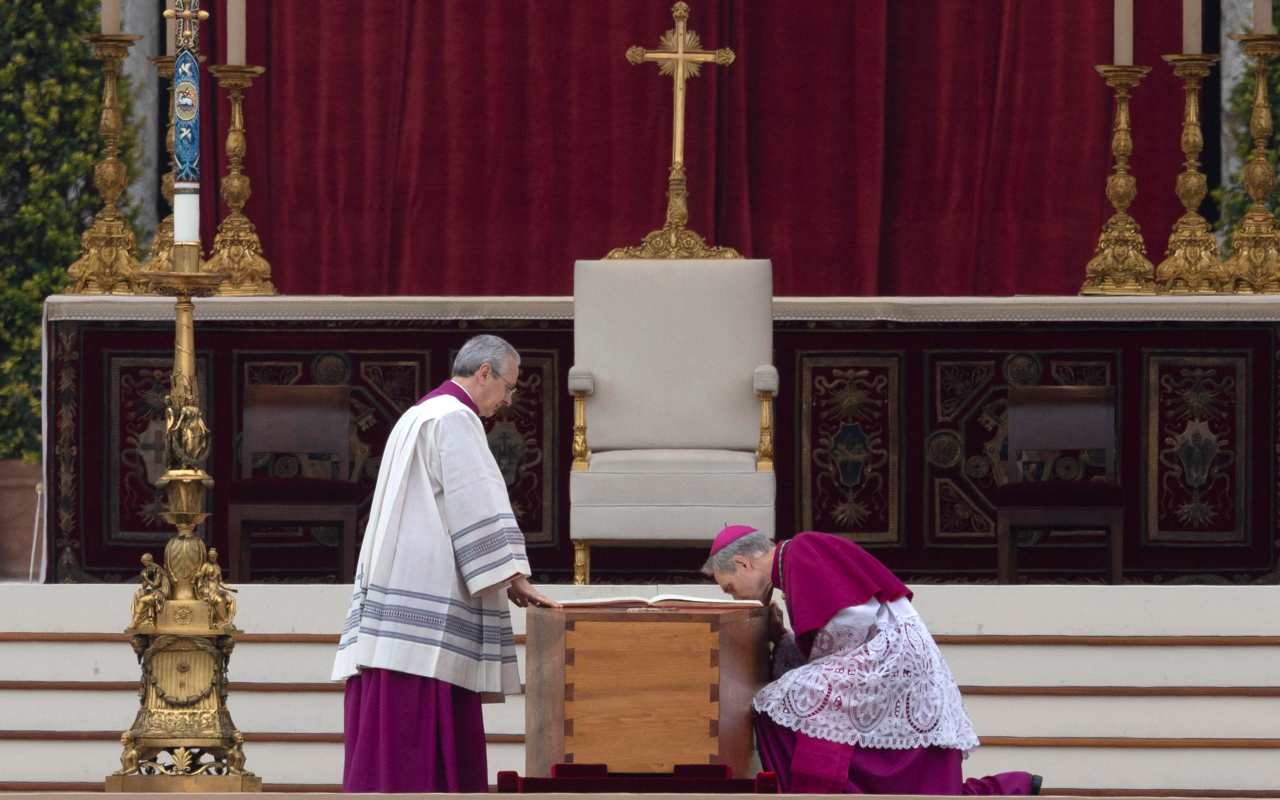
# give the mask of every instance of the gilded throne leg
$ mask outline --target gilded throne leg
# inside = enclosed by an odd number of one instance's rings
[[[590,556],[589,545],[582,541],[574,541],[574,585],[588,585],[590,581]]]

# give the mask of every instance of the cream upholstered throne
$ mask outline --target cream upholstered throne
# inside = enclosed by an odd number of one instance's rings
[[[773,470],[772,400],[778,389],[778,372],[772,364],[771,265],[767,260],[609,260],[576,262],[574,281],[574,363],[569,374],[569,390],[574,397],[573,468],[570,478],[570,535],[575,547],[575,583],[589,582],[591,546],[643,545],[697,546],[709,543],[725,523],[745,523],[774,535],[775,481]]]

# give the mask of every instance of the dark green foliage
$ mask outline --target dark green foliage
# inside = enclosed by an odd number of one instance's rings
[[[100,64],[80,36],[97,31],[99,0],[0,0],[0,458],[39,458],[40,425],[40,323],[43,298],[64,286],[67,267],[79,256],[79,237],[101,204],[90,178],[101,147],[97,132],[102,81]],[[127,123],[120,156],[135,178],[136,131]],[[122,78],[119,96],[127,120],[131,102],[127,83]]]

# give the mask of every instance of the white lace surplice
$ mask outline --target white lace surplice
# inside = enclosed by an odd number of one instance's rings
[[[804,663],[790,632],[775,650],[775,674],[787,670],[755,695],[753,706],[781,726],[819,739],[868,748],[907,749],[935,746],[969,751],[980,744],[961,700],[958,687],[930,633],[908,600],[904,598],[885,604],[873,599],[862,605],[841,610],[816,634],[808,663]]]

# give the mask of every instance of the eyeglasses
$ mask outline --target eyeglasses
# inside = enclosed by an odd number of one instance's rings
[[[491,373],[502,382],[505,388],[505,396],[508,398],[512,398],[516,392],[518,385],[518,380],[508,383],[504,377],[496,371]]]

